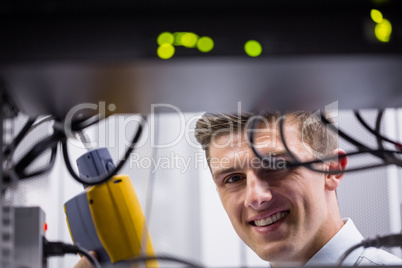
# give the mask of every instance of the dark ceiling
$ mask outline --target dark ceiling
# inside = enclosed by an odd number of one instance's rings
[[[220,110],[224,111],[235,110],[238,100],[246,104],[246,109],[296,108],[321,107],[333,101],[339,101],[340,107],[349,108],[402,107],[400,84],[402,41],[402,1],[289,1],[282,1],[96,1],[0,1],[0,30],[2,37],[0,44],[0,77],[7,92],[15,97],[20,109],[29,114],[52,113],[62,117],[74,106],[83,102],[97,102],[101,100],[118,103],[118,112],[139,112],[148,111],[150,104],[167,102],[177,105],[187,111]],[[173,32],[190,31],[202,36],[210,36],[215,42],[215,48],[209,53],[177,46],[174,57],[168,60],[161,60],[156,56],[158,34],[165,31]],[[373,33],[375,24],[369,16],[372,8],[379,9],[392,24],[392,35],[390,41],[385,43],[376,40]],[[244,42],[251,39],[259,40],[263,48],[262,56],[250,59],[244,52]]]

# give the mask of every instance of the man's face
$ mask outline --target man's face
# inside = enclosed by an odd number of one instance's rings
[[[261,162],[253,153],[243,133],[236,132],[232,135],[226,134],[217,137],[210,145],[210,166],[221,200],[235,230],[242,240],[263,259],[272,262],[305,262],[315,254],[334,234],[334,226],[329,218],[331,213],[327,204],[327,194],[325,188],[325,174],[317,173],[303,167],[292,169],[277,170],[261,167]],[[277,129],[271,130],[255,133],[255,143],[259,151],[269,156],[275,156],[276,165],[283,165],[285,160],[291,161],[282,143]],[[300,161],[313,160],[313,156],[302,143],[297,127],[290,124],[285,124],[284,129],[286,140],[289,147]]]

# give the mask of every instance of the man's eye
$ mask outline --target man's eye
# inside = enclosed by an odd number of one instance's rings
[[[235,183],[240,181],[244,179],[244,176],[240,175],[231,175],[233,176],[229,176],[225,181],[225,183]]]

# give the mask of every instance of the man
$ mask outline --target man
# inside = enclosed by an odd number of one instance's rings
[[[337,201],[336,190],[343,177],[342,171],[346,168],[347,158],[344,151],[337,148],[337,136],[311,114],[307,113],[290,113],[283,117],[278,114],[266,114],[262,117],[251,114],[231,115],[203,115],[196,125],[195,136],[204,149],[208,163],[222,203],[236,232],[245,243],[263,259],[270,262],[271,266],[288,265],[334,265],[344,252],[351,247],[361,242],[363,238],[350,219],[342,220]],[[402,260],[382,250],[359,248],[351,253],[342,265],[402,265]],[[295,158],[301,162],[313,161],[319,159],[326,160],[309,166],[294,166]],[[282,141],[278,126],[283,122],[284,137],[288,151]],[[330,160],[329,156],[339,156]]]
[[[205,151],[207,160],[222,203],[237,234],[261,258],[270,262],[271,266],[288,265],[334,265],[344,252],[352,246],[361,242],[363,238],[350,219],[343,220],[340,215],[337,201],[336,190],[343,177],[342,171],[346,168],[347,158],[344,151],[337,148],[337,137],[319,120],[309,113],[290,113],[283,117],[273,112],[262,117],[251,114],[231,115],[205,115],[197,122],[195,136]],[[382,250],[359,248],[351,253],[341,265],[402,265],[402,260]],[[307,166],[296,166],[289,163],[314,161],[321,158],[327,161]],[[283,119],[283,137],[289,151],[282,142],[278,127]],[[331,156],[335,158],[327,160]]]

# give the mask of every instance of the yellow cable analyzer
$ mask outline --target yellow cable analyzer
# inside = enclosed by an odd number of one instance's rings
[[[149,233],[146,226],[146,220],[133,186],[129,177],[125,175],[117,175],[108,181],[99,185],[89,186],[81,193],[66,202],[64,207],[71,236],[74,242],[85,248],[96,252],[101,263],[117,263],[126,262],[133,258],[141,256],[155,256]],[[84,176],[87,178],[92,178],[101,176],[114,168],[113,163],[107,148],[101,148],[89,152],[80,157],[77,162],[79,168],[80,176]],[[158,266],[156,261],[148,261],[145,267],[156,267]]]

